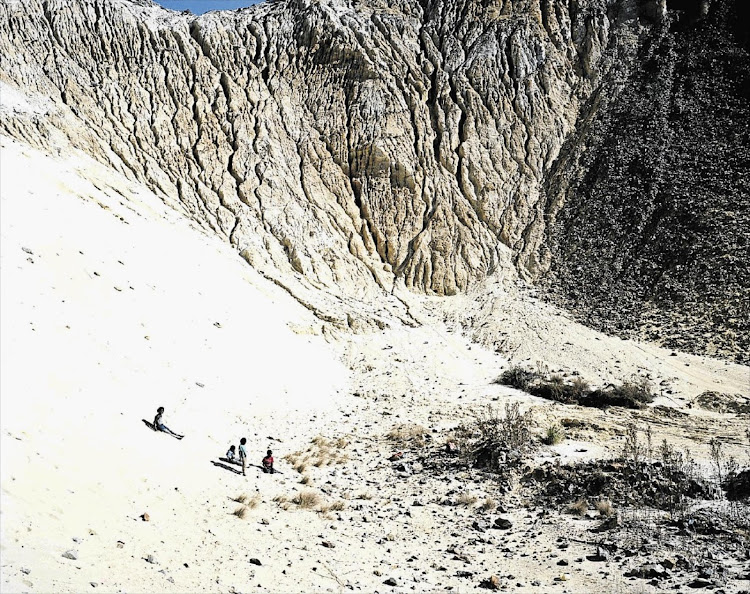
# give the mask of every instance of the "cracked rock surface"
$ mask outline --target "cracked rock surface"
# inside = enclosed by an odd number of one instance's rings
[[[735,148],[748,146],[743,132],[723,134],[745,108],[731,98],[740,98],[735,76],[727,79],[725,117],[712,128],[725,148],[711,153],[733,155],[730,177],[707,185],[686,210],[683,194],[694,194],[695,183],[678,172],[695,169],[658,125],[673,121],[662,97],[677,97],[681,69],[692,72],[692,63],[680,63],[680,45],[694,40],[692,24],[680,35],[669,30],[679,16],[670,4],[652,0],[504,0],[485,5],[471,0],[282,0],[232,12],[216,12],[197,17],[165,10],[146,0],[6,0],[0,3],[0,83],[5,97],[20,92],[31,97],[22,108],[3,105],[0,131],[49,151],[72,145],[125,174],[146,183],[165,200],[229,242],[255,268],[287,290],[324,320],[360,331],[397,321],[413,324],[407,307],[397,299],[383,299],[395,286],[443,296],[463,292],[500,268],[512,266],[530,280],[551,271],[567,304],[607,317],[607,311],[626,317],[646,300],[687,319],[681,306],[700,300],[704,332],[721,336],[726,291],[714,282],[734,277],[747,287],[747,275],[736,275],[741,255],[723,257],[732,247],[714,243],[687,261],[710,264],[712,287],[719,287],[706,298],[703,285],[661,264],[668,247],[678,251],[695,244],[690,230],[703,225],[679,214],[696,208],[735,230],[747,217],[747,161]],[[668,130],[702,136],[689,114],[699,119],[714,77],[727,69],[709,72],[699,85],[682,85],[683,118]],[[634,288],[641,276],[596,272],[618,255],[637,260],[636,272],[656,261],[657,290]],[[644,151],[658,155],[633,171],[627,151],[617,148],[631,137],[643,138]],[[659,237],[651,252],[625,247],[613,228],[634,229],[635,246]],[[740,11],[730,0],[709,2],[708,21]],[[597,239],[590,248],[578,249],[581,226],[575,217],[584,216],[587,234]],[[652,186],[671,189],[667,198],[656,188],[645,202],[637,189],[655,177]],[[662,298],[676,282],[690,294],[683,301]],[[625,104],[637,110],[632,126],[620,125]],[[744,343],[739,339],[711,349],[734,352]],[[729,212],[721,198],[728,186],[736,209]],[[747,62],[747,44],[726,45]],[[636,123],[641,119],[657,123],[645,137]],[[748,300],[739,296],[731,314],[736,317]],[[707,350],[710,345],[693,341],[680,346]],[[589,271],[584,280],[572,272],[580,265]],[[633,299],[611,300],[617,290]],[[656,316],[656,335],[667,322]],[[646,215],[631,212],[648,203]],[[637,223],[656,215],[654,225]]]

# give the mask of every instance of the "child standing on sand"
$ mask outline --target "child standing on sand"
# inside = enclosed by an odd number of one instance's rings
[[[245,470],[246,468],[246,464],[247,454],[245,446],[247,440],[243,437],[240,441],[239,450],[239,459],[242,465],[242,473],[244,477],[246,474]]]

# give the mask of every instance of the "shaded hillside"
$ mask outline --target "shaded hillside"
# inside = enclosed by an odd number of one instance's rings
[[[705,18],[687,10],[671,12],[659,35],[641,40],[636,63],[618,83],[621,90],[591,109],[590,118],[567,159],[560,162],[549,182],[550,193],[565,201],[550,232],[554,255],[550,290],[585,319],[605,331],[629,334],[634,331],[672,347],[735,357],[739,361],[748,362],[750,311],[750,64],[746,31],[739,29],[749,11],[737,1],[713,1]]]

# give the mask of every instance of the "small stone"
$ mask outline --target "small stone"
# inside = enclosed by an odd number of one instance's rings
[[[498,517],[494,522],[493,528],[505,530],[512,528],[512,522],[505,518]]]
[[[73,550],[69,550],[64,553],[61,555],[65,558],[73,560],[77,560],[78,559],[78,555],[77,551]]]
[[[328,541],[323,541],[322,540],[321,545],[327,548],[335,548],[335,545],[332,543]]]
[[[373,572],[375,576],[382,576],[382,572],[381,571],[376,569]]]
[[[558,566],[568,566],[569,564],[568,560],[564,559],[560,559],[557,563]]]
[[[150,554],[145,559],[148,563],[153,564],[158,564],[158,562],[156,559],[154,555]]]
[[[31,570],[27,568],[23,567],[19,570],[23,573],[27,575],[29,575],[31,572]]]
[[[397,586],[397,582],[395,578],[389,577],[383,583],[383,584],[391,586]]]
[[[118,540],[117,543],[117,548],[123,548],[125,543],[122,541]]]
[[[694,588],[706,588],[713,585],[711,581],[704,579],[700,578],[696,578],[696,579],[689,583],[687,587]]]
[[[140,516],[142,520],[146,522],[150,521],[150,517],[148,513],[144,513]]]
[[[90,582],[91,587],[92,587],[96,588],[98,585],[98,583],[96,582]]]
[[[249,558],[249,563],[259,566],[263,565],[262,564],[260,560],[256,558],[251,558],[250,560]]]
[[[480,587],[487,589],[494,590],[499,590],[501,587],[501,582],[499,576],[493,575],[488,578],[484,580],[480,583]]]

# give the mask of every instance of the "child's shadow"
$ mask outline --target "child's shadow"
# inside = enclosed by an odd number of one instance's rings
[[[237,474],[242,474],[241,471],[226,464],[220,462],[212,461],[211,462],[214,466],[219,467],[234,473]]]

